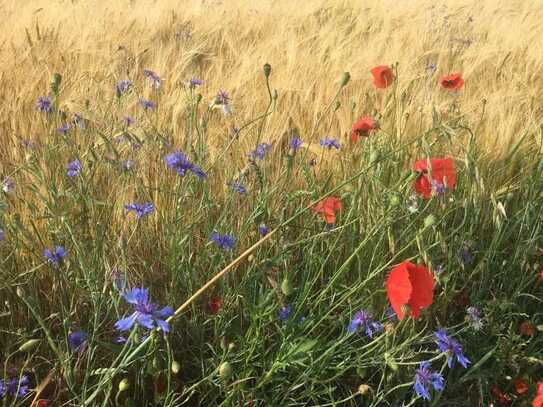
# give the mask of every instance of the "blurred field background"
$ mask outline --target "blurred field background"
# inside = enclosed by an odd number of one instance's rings
[[[90,333],[89,350],[81,359],[63,350],[60,356],[43,344],[34,358],[17,355],[5,365],[34,371],[36,384],[53,371],[45,397],[79,406],[93,395],[105,404],[120,379],[128,376],[141,406],[151,388],[162,405],[247,405],[323,405],[359,405],[355,395],[360,384],[370,383],[372,405],[399,405],[410,400],[408,386],[421,344],[431,342],[425,323],[401,326],[392,338],[367,343],[362,339],[336,341],[354,310],[372,307],[377,318],[386,315],[382,280],[392,265],[411,255],[431,265],[447,264],[430,325],[460,325],[467,305],[474,302],[489,315],[486,334],[465,333],[466,350],[478,369],[464,375],[455,371],[444,397],[452,405],[466,405],[465,388],[470,388],[469,405],[489,405],[491,384],[507,386],[505,377],[524,373],[532,394],[541,371],[541,343],[520,338],[517,325],[524,320],[541,321],[541,288],[536,283],[543,218],[540,152],[543,116],[543,1],[392,1],[292,1],[4,0],[0,2],[0,21],[6,22],[0,36],[0,176],[16,180],[15,193],[1,197],[1,227],[6,231],[7,245],[2,246],[0,344],[11,352],[31,337],[62,339],[78,328]],[[366,176],[337,193],[344,199],[343,225],[328,239],[313,213],[273,237],[246,263],[185,310],[171,337],[174,357],[183,365],[165,399],[153,379],[168,370],[163,343],[113,380],[95,383],[95,369],[110,366],[114,322],[127,309],[112,286],[114,272],[122,270],[130,286],[148,285],[156,302],[178,306],[236,256],[218,254],[207,241],[213,229],[236,234],[238,254],[259,239],[255,226],[264,221],[271,229],[375,160],[374,154],[383,159]],[[205,184],[174,176],[162,159],[173,147],[188,150],[188,137],[194,137],[192,106],[182,85],[192,77],[202,79],[200,115],[222,88],[231,95],[232,116],[215,109],[209,113],[200,165],[211,170]],[[457,162],[460,182],[454,202],[424,206],[413,219],[404,211],[411,190],[408,178],[413,160],[429,155],[452,155]],[[36,109],[36,98],[49,94],[54,73],[63,75],[57,105],[66,114],[78,113],[88,121],[87,131],[74,130],[64,141],[55,130],[65,121],[59,114],[46,120]],[[247,165],[247,155],[260,142],[274,143],[269,158],[246,178],[249,193],[245,199],[233,194],[228,185]],[[382,129],[355,149],[348,143],[352,122],[367,114],[378,119]],[[261,66],[272,64],[271,87],[279,93],[274,113],[232,138],[233,130],[264,112],[270,101]],[[127,145],[116,146],[121,157],[114,157],[108,143],[123,133],[122,116],[131,115],[137,121],[131,131],[145,143],[137,149]],[[277,310],[288,300],[298,306],[297,316],[307,314],[309,323],[301,328],[275,326]],[[286,178],[286,144],[298,133],[308,150],[291,178]],[[64,273],[53,273],[43,259],[42,250],[62,242],[70,252]],[[397,79],[387,91],[374,89],[369,70],[380,64],[394,65]],[[157,213],[137,223],[125,214],[124,203],[153,201]],[[440,76],[461,71],[467,84],[454,95],[439,88]],[[229,359],[240,382],[225,390],[217,378],[217,366]],[[84,164],[84,176],[77,183],[65,176],[65,164],[77,156]],[[458,263],[457,252],[468,242],[477,264],[466,268]],[[324,135],[340,139],[343,150],[323,153],[318,143]],[[118,101],[114,89],[120,78],[134,81],[134,92]],[[163,80],[160,92],[153,91],[143,77],[143,69],[153,69]],[[206,302],[218,294],[224,301],[223,315],[210,317]],[[145,113],[137,103],[140,96],[157,102],[157,111]],[[119,172],[120,159],[133,159],[136,165],[129,174]],[[342,89],[338,85],[342,72],[350,72],[351,81]],[[310,360],[295,353],[304,346],[313,352]],[[18,287],[24,290],[28,303],[22,304],[15,293]],[[280,286],[285,280],[295,287],[288,296]],[[424,226],[429,213],[435,213],[437,225]],[[45,326],[29,310],[29,304],[37,309]],[[29,141],[38,148],[22,148]],[[460,296],[461,311],[454,310]]]

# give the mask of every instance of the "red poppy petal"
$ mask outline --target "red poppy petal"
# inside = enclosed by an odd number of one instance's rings
[[[415,318],[419,317],[421,309],[429,307],[433,301],[434,278],[432,274],[425,266],[421,265],[416,266],[412,265],[408,268],[409,276],[413,289],[410,300],[408,304],[411,309],[411,315]]]
[[[420,195],[427,199],[431,198],[432,192],[432,188],[431,184],[426,175],[421,175],[415,180],[414,185],[414,190]]]
[[[413,289],[409,276],[408,267],[409,262],[403,262],[396,266],[389,274],[386,281],[386,287],[387,295],[393,309],[401,321],[405,317],[402,308],[402,306],[408,303]]]

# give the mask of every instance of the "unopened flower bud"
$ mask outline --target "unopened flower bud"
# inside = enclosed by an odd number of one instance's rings
[[[286,296],[289,296],[292,292],[293,291],[292,286],[290,279],[286,276],[283,280],[281,284],[281,289],[282,293]]]
[[[227,380],[232,374],[232,368],[229,362],[224,362],[220,365],[219,370],[219,376],[222,378],[220,379]]]
[[[263,68],[265,76],[268,77],[270,76],[271,72],[271,65],[268,63],[266,63]]]
[[[19,351],[24,352],[31,350],[37,346],[41,341],[40,339],[30,339],[20,346]]]
[[[346,86],[350,79],[350,73],[348,72],[344,72],[341,77],[340,84],[341,88],[342,87]]]
[[[119,393],[121,393],[125,391],[130,387],[129,380],[126,378],[125,378],[121,380],[118,385],[118,389]]]
[[[171,369],[172,373],[177,374],[180,372],[181,368],[181,367],[180,363],[174,360],[173,362],[172,360]]]
[[[366,384],[362,384],[358,387],[358,391],[360,395],[364,395],[368,393],[370,391],[370,387]]]
[[[273,100],[277,100],[278,96],[278,92],[277,89],[274,89],[272,95]]]

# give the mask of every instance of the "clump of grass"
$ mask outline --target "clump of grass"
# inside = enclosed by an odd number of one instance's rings
[[[323,96],[312,96],[316,114],[287,120],[289,113],[308,108],[275,82],[285,74],[267,63],[255,79],[256,101],[204,87],[209,78],[167,76],[128,61],[128,74],[94,79],[93,97],[80,106],[67,103],[79,86],[69,68],[26,101],[26,116],[17,118],[38,137],[12,146],[2,154],[1,240],[1,394],[3,404],[24,405],[42,399],[54,404],[95,405],[415,405],[427,396],[436,404],[486,405],[501,397],[520,402],[531,399],[541,374],[541,199],[541,127],[534,116],[511,147],[502,151],[499,163],[478,138],[488,129],[484,117],[471,114],[467,100],[475,86],[467,77],[465,89],[452,83],[440,89],[437,76],[403,77],[400,65],[392,65],[383,89],[373,90],[355,106],[351,102],[358,82],[348,74],[322,82]],[[405,300],[398,310],[387,283],[391,270],[406,262],[423,265],[433,285],[431,305],[425,303],[418,318],[408,317],[415,303]],[[431,81],[430,110],[411,117],[412,102]],[[447,157],[456,167],[441,176],[433,157]],[[365,127],[358,121],[354,138],[349,127],[363,115],[374,120]],[[32,53],[44,35],[27,32]],[[412,276],[409,298],[422,295]],[[349,12],[340,10],[337,17],[348,18]]]

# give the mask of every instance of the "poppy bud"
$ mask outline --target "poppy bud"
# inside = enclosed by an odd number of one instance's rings
[[[121,393],[125,391],[130,387],[129,380],[126,378],[125,378],[121,380],[118,385],[118,389],[119,393]]]
[[[340,86],[342,87],[346,86],[350,79],[350,73],[348,72],[344,72],[341,77],[340,82]]]
[[[26,352],[36,347],[41,341],[40,339],[30,339],[20,346],[19,351],[24,352]]]
[[[278,93],[277,89],[274,89],[273,94],[272,92],[272,96],[273,100],[277,100],[278,96]]]
[[[334,105],[334,111],[336,111],[340,108],[341,104],[342,103],[338,100],[337,99]]]
[[[180,372],[181,368],[181,367],[180,363],[174,360],[173,362],[172,360],[171,369],[172,373],[177,374]]]
[[[224,362],[220,365],[219,370],[219,376],[222,378],[220,379],[227,380],[232,374],[232,368],[229,362]]]
[[[358,387],[358,391],[360,395],[364,395],[368,393],[370,391],[370,387],[366,384],[362,384]]]
[[[249,263],[250,262],[253,262],[255,260],[255,256],[252,254],[250,255],[249,255],[247,259]]]
[[[376,151],[372,151],[370,155],[370,163],[375,163],[379,158],[379,153]]]
[[[24,296],[24,292],[22,288],[19,285],[16,290],[16,293],[18,297],[22,298]]]
[[[429,215],[425,218],[424,223],[425,228],[428,228],[432,226],[436,223],[436,219],[434,215],[430,214],[432,215]]]
[[[196,102],[199,103],[201,102],[202,98],[203,98],[201,94],[198,93],[196,96]]]
[[[267,79],[270,76],[271,72],[271,65],[268,63],[266,63],[263,68],[264,72],[264,73]]]
[[[293,289],[292,290],[292,285],[288,276],[287,277],[286,275],[281,284],[281,289],[282,293],[286,296],[288,296],[292,293]]]

